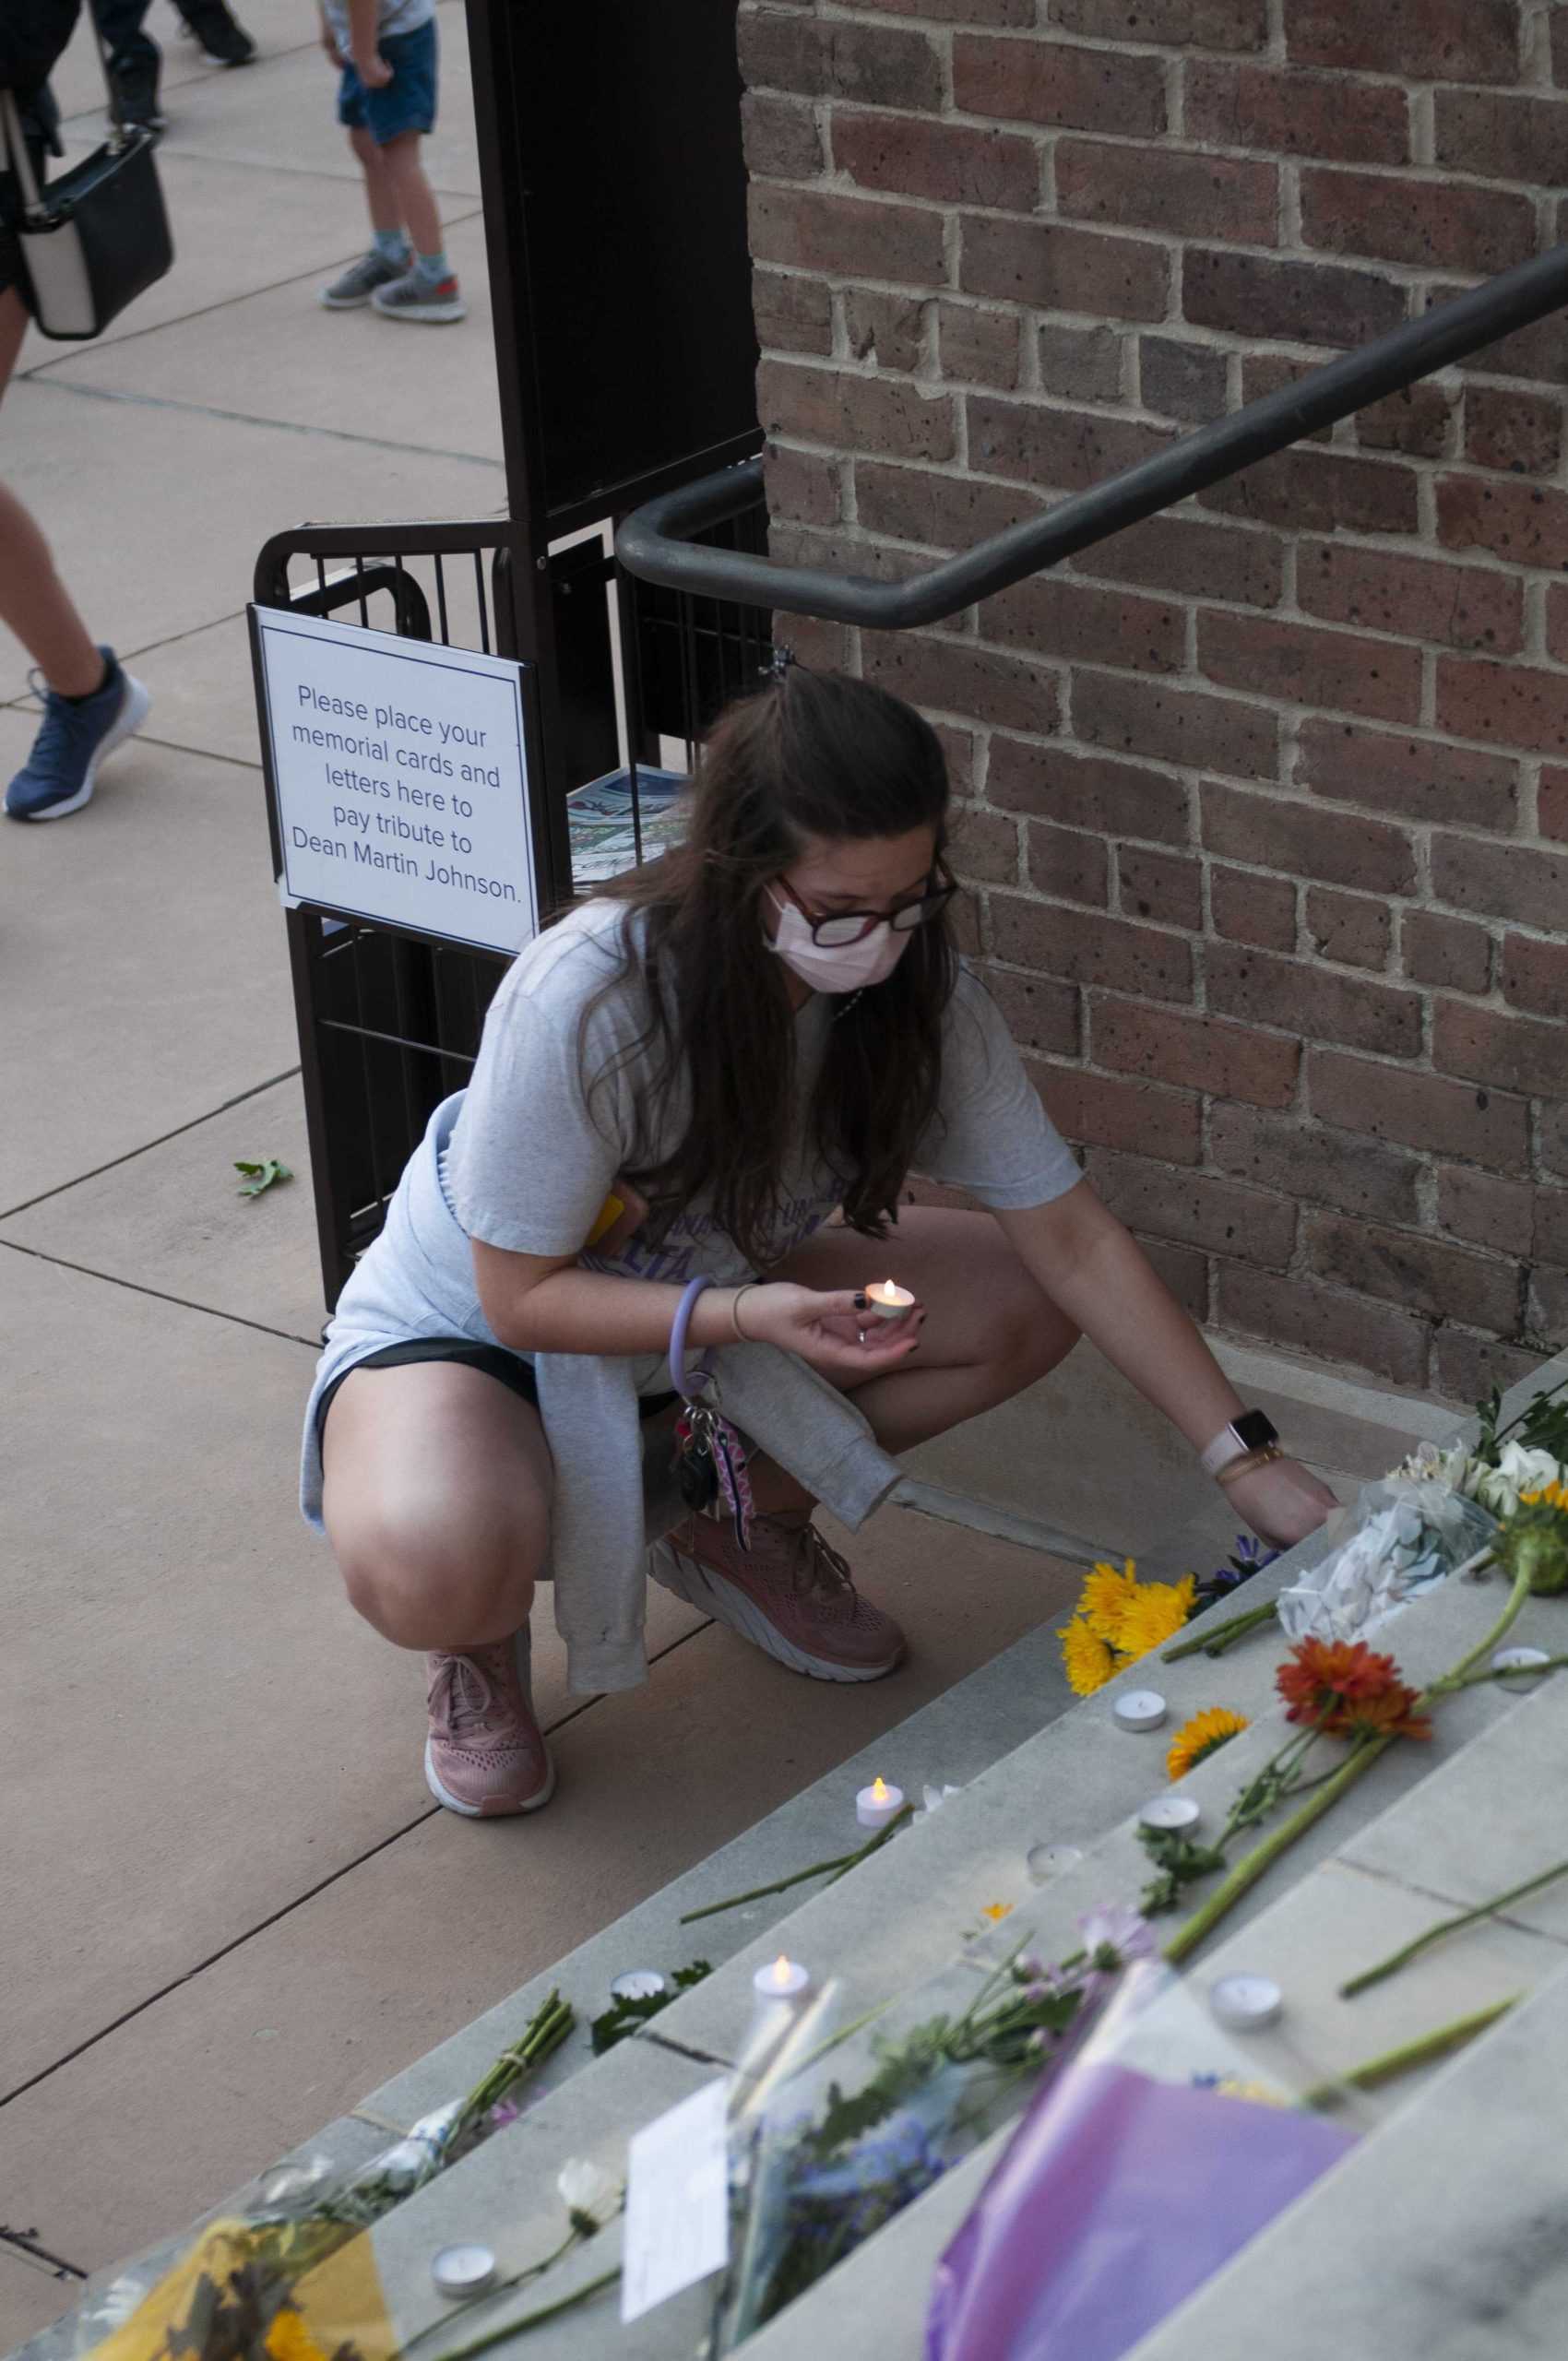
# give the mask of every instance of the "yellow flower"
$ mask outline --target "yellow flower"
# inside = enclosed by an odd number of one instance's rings
[[[1167,1766],[1170,1779],[1176,1780],[1250,1726],[1247,1717],[1224,1707],[1206,1708],[1191,1718],[1175,1735],[1168,1752]]]
[[[1140,1657],[1179,1632],[1190,1617],[1195,1597],[1195,1577],[1189,1574],[1174,1584],[1150,1583],[1134,1587],[1124,1607],[1117,1645],[1123,1655],[1131,1658]]]
[[[1066,1677],[1075,1695],[1088,1696],[1105,1684],[1118,1668],[1116,1657],[1108,1643],[1077,1616],[1062,1630],[1060,1639]]]
[[[265,2349],[271,2361],[327,2361],[327,2355],[311,2334],[300,2313],[295,2309],[285,2308],[277,2313],[267,2330]]]
[[[1118,1644],[1123,1613],[1135,1587],[1134,1560],[1128,1559],[1122,1572],[1105,1560],[1097,1562],[1086,1577],[1076,1612],[1093,1633],[1114,1647]]]
[[[999,1902],[981,1906],[980,1916],[992,1924],[998,1923],[1009,1916],[1016,1905],[1010,1902]]]

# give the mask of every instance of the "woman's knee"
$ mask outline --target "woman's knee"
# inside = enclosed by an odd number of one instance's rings
[[[531,1521],[444,1514],[431,1504],[384,1499],[369,1513],[335,1513],[329,1500],[324,1518],[350,1605],[385,1637],[410,1648],[447,1647],[505,1636],[526,1619],[534,1584],[542,1567],[548,1539],[542,1519]]]

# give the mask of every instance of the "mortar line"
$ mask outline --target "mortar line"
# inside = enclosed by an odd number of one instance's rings
[[[304,283],[317,275],[312,268],[225,296],[165,320],[151,323],[97,346],[98,351],[111,353],[119,348],[263,296]],[[30,369],[16,373],[16,383],[43,379],[48,374],[83,357],[80,353],[66,353],[34,363]],[[449,217],[445,226],[454,228],[482,218],[482,208],[477,207],[473,212]],[[335,180],[337,176],[323,175],[317,177]],[[318,267],[331,267],[330,261]]]
[[[230,1099],[143,1144],[49,1189],[0,1212],[0,1224],[22,1213],[176,1138],[300,1073],[298,1063],[255,1086],[251,1086]]]
[[[1321,1866],[1331,1866],[1434,1904],[1453,1914],[1468,1909],[1481,1909],[1485,1915],[1477,1925],[1489,1923],[1508,1928],[1568,1950],[1568,1935],[1557,1935],[1505,1910],[1488,1909],[1484,1903],[1476,1903],[1388,1870],[1336,1855],[1328,1857]]]
[[[30,377],[26,382],[36,382],[42,389],[65,392],[80,397],[169,410],[297,435],[343,441],[359,447],[393,452],[431,460],[442,460],[502,472],[503,461],[477,455],[354,433],[343,429],[273,419],[157,396],[82,385],[61,378]]]
[[[162,2000],[312,1901],[441,1813],[442,1807],[434,1803],[348,1861],[144,1997],[32,2075],[0,2095],[0,2110],[38,2086]],[[605,1693],[595,1693],[542,1727],[551,1736],[605,1701]],[[651,1667],[712,1627],[710,1618],[677,1638],[648,1659]]]

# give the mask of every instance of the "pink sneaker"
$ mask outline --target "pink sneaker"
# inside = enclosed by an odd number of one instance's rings
[[[893,1670],[906,1652],[905,1635],[892,1618],[858,1596],[846,1562],[812,1526],[759,1515],[754,1522],[751,1552],[739,1549],[731,1528],[704,1515],[693,1515],[651,1548],[648,1571],[662,1586],[746,1637],[791,1669],[812,1677],[840,1681],[870,1681]]]
[[[427,1657],[429,1726],[423,1764],[427,1785],[439,1804],[469,1818],[535,1811],[549,1801],[555,1785],[554,1764],[533,1714],[527,1683],[528,1635],[526,1629],[516,1639],[451,1653],[431,1653]]]

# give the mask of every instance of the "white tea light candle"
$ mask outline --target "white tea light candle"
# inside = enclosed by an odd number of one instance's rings
[[[1209,1989],[1210,2005],[1217,2021],[1228,2028],[1240,2031],[1259,2031],[1274,2023],[1282,2012],[1283,1996],[1279,1986],[1269,1977],[1255,1975],[1239,1974],[1218,1978]]]
[[[900,1318],[913,1307],[915,1300],[913,1294],[890,1280],[869,1285],[865,1290],[871,1310],[877,1317],[889,1321]]]
[[[1511,1690],[1526,1690],[1535,1687],[1540,1667],[1550,1660],[1545,1651],[1526,1646],[1515,1646],[1498,1650],[1492,1655],[1491,1667],[1501,1678],[1501,1685]]]
[[[1163,1796],[1152,1800],[1139,1810],[1140,1824],[1150,1829],[1170,1832],[1182,1832],[1193,1828],[1201,1817],[1201,1806],[1191,1797]]]
[[[885,1782],[879,1774],[870,1786],[859,1791],[856,1799],[856,1814],[859,1825],[875,1832],[885,1828],[903,1809],[904,1796],[901,1788]]]
[[[1081,1848],[1063,1844],[1041,1843],[1030,1847],[1026,1857],[1026,1867],[1032,1883],[1038,1887],[1082,1862],[1085,1857]]]
[[[1158,1692],[1146,1690],[1134,1690],[1117,1698],[1113,1710],[1115,1722],[1120,1728],[1134,1732],[1146,1732],[1158,1728],[1167,1717],[1166,1700]]]
[[[434,2254],[431,2266],[433,2282],[440,2294],[454,2298],[470,2297],[485,2291],[495,2280],[498,2266],[495,2253],[487,2246],[474,2241],[446,2246]]]
[[[760,1999],[790,2001],[800,1999],[810,1990],[813,1980],[807,1967],[781,1953],[775,1961],[755,1970],[753,1976],[754,1990]]]
[[[665,1996],[669,1989],[668,1980],[660,1972],[644,1969],[628,1971],[614,1978],[610,1987],[612,1998],[620,2000],[643,2000]]]

